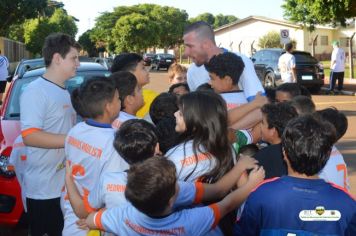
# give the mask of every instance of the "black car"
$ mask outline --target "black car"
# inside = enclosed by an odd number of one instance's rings
[[[155,55],[151,62],[151,69],[154,69],[159,70],[160,68],[164,68],[168,69],[170,65],[174,63],[176,60],[174,55],[170,54],[168,54],[160,53]]]
[[[285,50],[278,48],[272,48],[268,49],[263,49],[256,52],[251,58],[254,64],[254,67],[259,78],[264,86],[265,87],[275,87],[280,83],[281,77],[278,67],[278,61],[280,56],[285,53]],[[295,57],[296,65],[297,83],[317,91],[324,85],[324,72],[323,67],[309,52],[299,51],[293,51],[292,53]]]
[[[143,53],[143,57],[144,65],[146,66],[150,66],[151,64],[152,59],[154,58],[155,54],[151,53],[145,53],[144,55]]]

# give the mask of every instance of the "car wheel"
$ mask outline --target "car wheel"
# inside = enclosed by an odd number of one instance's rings
[[[265,76],[263,83],[263,86],[266,87],[275,87],[275,76],[273,72],[268,72]]]

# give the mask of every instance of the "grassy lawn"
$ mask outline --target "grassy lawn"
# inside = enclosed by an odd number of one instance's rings
[[[323,63],[324,69],[324,73],[326,77],[329,77],[330,75],[330,61],[321,61],[322,65]],[[345,66],[345,74],[344,72],[345,76],[344,75],[345,79],[349,79],[350,77],[350,71],[348,61]],[[354,69],[354,78],[356,78],[356,63],[355,62],[353,67]]]

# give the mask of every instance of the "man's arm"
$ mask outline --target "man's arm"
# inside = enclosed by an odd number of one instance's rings
[[[64,147],[66,135],[62,134],[55,134],[47,132],[40,130],[35,130],[35,131],[28,134],[24,132],[22,132],[23,141],[26,146],[38,147],[40,148],[53,149],[62,148]]]

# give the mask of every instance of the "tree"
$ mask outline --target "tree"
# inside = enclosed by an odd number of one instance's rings
[[[89,57],[93,57],[97,55],[97,52],[95,42],[90,38],[91,30],[88,30],[82,34],[79,38],[78,41],[81,46],[82,46],[83,50],[85,50],[88,54]]]
[[[215,21],[215,18],[213,14],[209,13],[203,13],[201,14],[200,14],[194,18],[191,18],[190,21],[191,23],[199,21],[204,21],[213,26]]]
[[[284,46],[280,44],[280,36],[278,32],[274,31],[271,31],[259,38],[258,46],[261,48],[281,48]]]
[[[219,14],[215,16],[214,21],[214,26],[213,24],[214,29],[218,28],[224,25],[234,22],[238,20],[238,18],[232,15],[227,15]]]
[[[0,35],[7,36],[9,32],[10,27],[15,24],[19,24],[23,23],[26,19],[30,19],[38,16],[38,12],[42,11],[47,5],[47,0],[0,0],[0,17],[1,21],[0,28]]]
[[[282,6],[284,9],[284,17],[289,20],[295,22],[302,23],[310,29],[308,30],[313,30],[316,24],[326,24],[330,23],[334,25],[339,24],[345,27],[347,18],[351,18],[356,16],[356,0],[285,0],[285,2]]]

